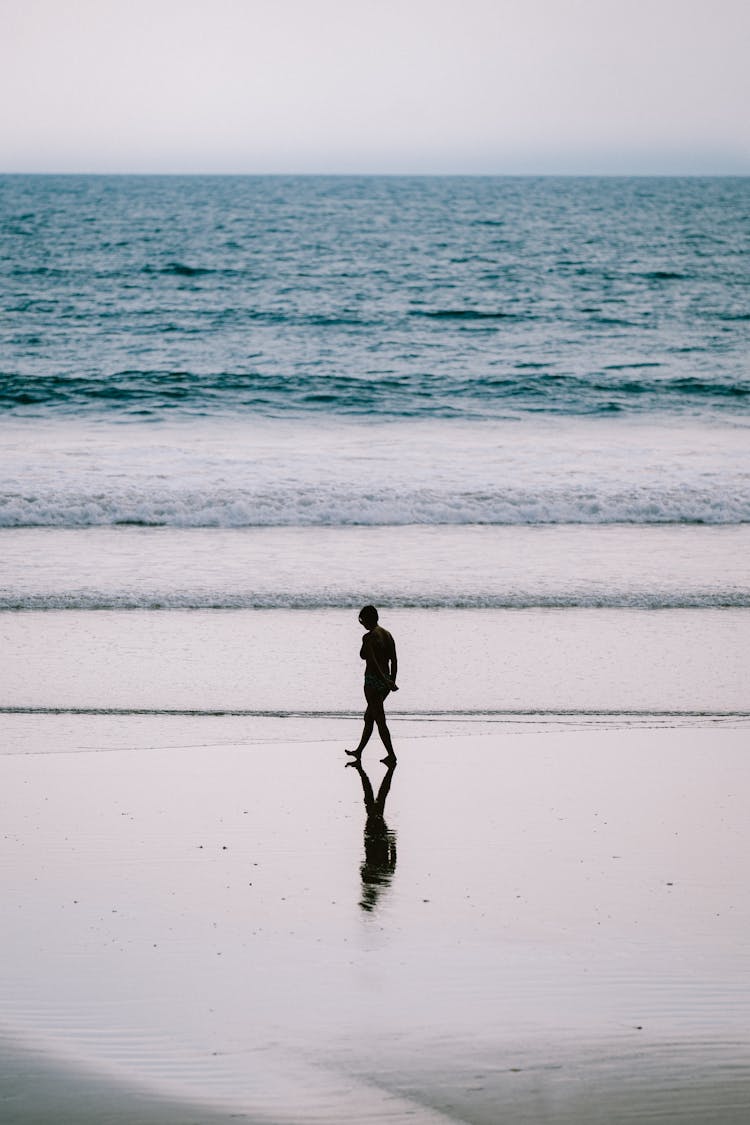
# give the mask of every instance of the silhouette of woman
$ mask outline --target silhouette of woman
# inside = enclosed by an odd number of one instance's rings
[[[395,643],[391,634],[378,624],[378,610],[369,604],[360,611],[358,620],[367,630],[361,642],[360,657],[365,661],[364,692],[367,703],[362,734],[356,750],[347,750],[346,753],[358,760],[369,740],[375,725],[387,752],[384,763],[397,762],[385,717],[384,702],[390,692],[399,690],[395,682],[397,673],[397,659]]]

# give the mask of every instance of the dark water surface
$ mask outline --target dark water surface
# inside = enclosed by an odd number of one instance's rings
[[[460,417],[627,412],[748,412],[750,397],[747,348],[750,331],[750,178],[178,177],[8,176],[0,178],[0,277],[6,314],[0,333],[0,408],[34,414],[92,411],[158,418],[168,412],[280,414],[309,411],[406,417]]]

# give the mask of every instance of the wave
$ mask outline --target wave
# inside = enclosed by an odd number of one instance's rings
[[[621,492],[593,491],[587,488],[540,492],[510,489],[474,491],[447,494],[425,488],[407,491],[391,487],[368,491],[319,486],[311,489],[291,486],[267,492],[232,490],[189,491],[67,492],[45,488],[26,494],[0,494],[0,528],[73,528],[115,526],[193,528],[380,526],[436,525],[441,526],[487,525],[494,526],[672,524],[733,525],[750,523],[750,490],[729,491],[719,483],[714,490],[687,487],[676,483],[670,488],[645,485]]]
[[[172,262],[163,267],[156,268],[149,266],[144,267],[143,273],[156,272],[161,274],[191,277],[213,274],[215,270],[211,268],[192,266],[179,262]]]
[[[645,272],[640,275],[644,278],[650,280],[688,280],[688,276],[685,273],[671,270],[661,269],[663,270],[654,270]]]
[[[659,409],[674,412],[699,408],[741,410],[750,404],[750,378],[713,379],[694,376],[634,377],[628,372],[660,366],[652,362],[609,365],[584,377],[554,373],[543,362],[527,361],[500,373],[461,377],[433,373],[405,374],[394,369],[370,376],[312,370],[303,375],[246,371],[195,372],[183,369],[165,371],[126,369],[100,376],[39,375],[30,377],[12,371],[0,372],[0,410],[49,414],[59,412],[151,413],[156,416],[175,412],[279,415],[322,411],[342,414],[408,418],[501,417],[513,414],[604,415],[613,411],[642,414]],[[347,325],[346,319],[317,317],[318,326]]]
[[[500,311],[469,309],[438,309],[436,310],[412,310],[409,315],[444,320],[523,320],[530,321],[536,318],[528,314],[523,315]]]
[[[327,589],[306,594],[280,591],[235,593],[160,591],[83,591],[52,593],[0,593],[0,611],[119,610],[290,610],[349,609],[370,598],[388,609],[498,609],[510,610],[533,609],[627,609],[650,610],[694,609],[750,609],[750,590],[715,590],[680,592],[654,590],[593,592],[578,592],[543,594],[534,591],[450,593],[431,592],[403,595],[386,590],[373,592],[356,589],[333,591]]]

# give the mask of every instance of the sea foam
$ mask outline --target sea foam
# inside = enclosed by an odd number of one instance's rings
[[[744,488],[727,495],[720,484],[712,488],[663,488],[646,484],[626,490],[553,488],[541,493],[517,489],[465,491],[452,495],[425,487],[405,492],[390,487],[374,492],[354,489],[294,486],[280,487],[271,492],[221,489],[191,490],[132,489],[99,493],[51,489],[0,497],[0,528],[44,527],[71,528],[132,525],[147,527],[199,528],[239,528],[301,526],[351,526],[458,525],[660,524],[671,523],[723,525],[750,522],[750,489]]]

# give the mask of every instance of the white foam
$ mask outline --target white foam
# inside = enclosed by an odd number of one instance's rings
[[[174,424],[5,424],[0,460],[0,527],[85,527],[130,524],[150,526],[228,528],[273,526],[530,524],[689,523],[728,524],[750,522],[750,475],[747,471],[748,429],[728,424],[651,424],[594,420],[548,418],[519,423],[376,423],[324,420],[318,423],[265,420],[249,424],[209,421]]]

